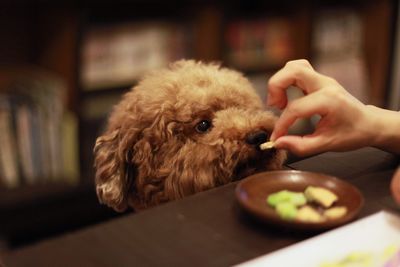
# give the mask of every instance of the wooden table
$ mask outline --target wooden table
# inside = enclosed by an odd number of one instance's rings
[[[7,266],[171,266],[230,266],[276,250],[303,240],[318,233],[302,233],[270,227],[256,221],[249,216],[238,206],[234,194],[236,183],[227,185],[159,206],[139,213],[125,216],[114,220],[53,239],[47,240],[0,256]],[[380,210],[385,209],[400,213],[399,209],[391,198],[389,188],[390,180],[399,162],[399,157],[371,148],[367,148],[347,153],[327,153],[287,165],[291,169],[314,171],[337,176],[357,186],[362,192],[365,198],[365,204],[358,218],[364,217]]]

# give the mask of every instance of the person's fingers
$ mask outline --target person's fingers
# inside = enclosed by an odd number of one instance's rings
[[[392,195],[395,201],[400,205],[400,166],[395,173],[392,179],[391,184],[391,189]]]
[[[301,136],[287,135],[288,136],[283,136],[279,138],[275,141],[274,147],[278,149],[284,149],[288,150],[294,154],[298,156],[306,156],[319,153],[323,151],[323,148],[325,143],[324,137],[316,135]]]
[[[290,103],[282,113],[278,120],[276,122],[272,133],[270,139],[273,141],[279,137],[286,134],[291,125],[299,118],[307,118],[313,115],[319,115],[324,116],[328,111],[328,107],[326,104],[327,98],[322,94],[315,93],[295,100]]]
[[[320,88],[321,80],[323,76],[314,71],[314,70],[310,64],[307,60],[297,60],[288,62],[285,66],[271,77],[268,83],[268,89],[267,104],[270,106],[275,106],[281,109],[285,107],[287,103],[286,90],[289,86],[293,85],[298,87],[306,93],[310,93]]]

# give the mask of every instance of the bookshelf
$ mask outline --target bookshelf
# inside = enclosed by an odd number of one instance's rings
[[[7,127],[2,129],[1,139],[4,143],[5,129],[11,130],[9,136],[15,139],[15,148],[8,151],[2,150],[2,161],[0,174],[0,212],[2,219],[0,223],[0,251],[19,247],[41,239],[114,217],[120,215],[98,204],[92,183],[82,178],[77,164],[79,156],[76,152],[79,147],[76,128],[79,117],[79,96],[77,78],[79,26],[80,17],[77,9],[68,6],[63,3],[59,6],[35,3],[9,3],[5,1],[0,4],[0,35],[2,39],[0,46],[0,91],[2,103],[13,106],[16,111],[2,112],[8,120],[2,120],[2,124],[7,121],[13,123],[12,118],[15,114],[21,113],[21,124],[27,129],[17,131],[19,127]],[[13,183],[4,183],[4,155],[10,155],[10,151],[20,154],[18,144],[24,142],[28,147],[39,143],[37,137],[27,142],[29,136],[18,135],[39,130],[43,132],[38,135],[43,137],[43,143],[48,143],[52,138],[54,146],[53,152],[39,165],[48,169],[61,164],[60,155],[64,156],[67,149],[71,154],[66,164],[66,168],[62,167],[52,174],[48,172],[40,172],[33,174],[28,174],[18,167],[22,162],[41,158],[38,153],[23,153],[24,160],[18,154],[13,164],[5,162],[9,169],[14,165]],[[41,116],[32,116],[34,112],[30,109],[25,112],[18,112],[23,105],[6,102],[9,95],[20,102],[25,99],[32,104],[29,108],[39,106],[44,109],[62,108],[63,112],[50,121],[47,117],[43,119],[45,126],[34,126],[29,124],[29,118],[44,118]],[[51,97],[46,93],[45,105],[38,99],[45,87],[63,95]],[[68,114],[73,123],[64,128],[61,119]],[[71,132],[69,142],[65,142],[60,131]],[[44,131],[51,122],[58,130],[58,134],[53,131]],[[53,78],[60,83],[56,86],[48,84]],[[52,111],[48,111],[46,116],[56,114]],[[38,167],[39,163],[32,166]]]
[[[57,179],[42,183],[26,184],[12,188],[0,187],[0,213],[7,215],[7,222],[0,223],[0,235],[11,248],[33,240],[111,218],[120,215],[105,207],[98,205],[93,186],[93,160],[92,151],[95,139],[100,133],[112,106],[135,84],[142,73],[149,69],[166,65],[169,61],[183,57],[219,61],[224,65],[244,72],[254,84],[261,97],[265,97],[267,78],[280,68],[288,60],[302,58],[317,62],[321,56],[315,46],[315,39],[318,34],[318,25],[331,22],[321,21],[320,15],[327,11],[333,11],[333,21],[340,20],[343,9],[361,24],[359,52],[368,89],[365,93],[365,101],[380,106],[388,105],[385,98],[388,93],[388,77],[393,39],[391,34],[397,14],[397,3],[391,0],[314,1],[309,0],[293,1],[168,1],[96,1],[88,0],[74,6],[63,0],[57,5],[40,1],[24,4],[0,3],[0,34],[4,40],[0,45],[0,86],[5,85],[10,78],[9,66],[33,66],[50,71],[62,79],[66,89],[62,101],[63,108],[74,118],[77,127],[69,147],[75,146],[75,173],[69,180]],[[334,26],[339,30],[344,29],[339,25]],[[29,220],[21,220],[25,214]],[[140,62],[140,69],[135,63]]]

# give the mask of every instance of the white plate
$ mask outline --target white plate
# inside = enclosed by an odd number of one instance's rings
[[[400,217],[384,211],[381,211],[352,223],[335,229],[277,251],[256,258],[238,265],[239,267],[270,266],[276,266],[317,267],[326,262],[337,262],[354,252],[364,252],[369,253],[373,256],[380,257],[385,248],[392,246],[400,247]]]

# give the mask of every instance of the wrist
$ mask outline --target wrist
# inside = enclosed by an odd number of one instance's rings
[[[370,125],[368,126],[373,133],[371,142],[371,146],[379,148],[383,150],[395,153],[400,155],[400,112],[393,111],[380,108],[375,106],[369,105],[365,107],[369,110],[368,114],[370,122]]]

